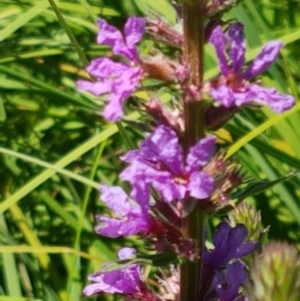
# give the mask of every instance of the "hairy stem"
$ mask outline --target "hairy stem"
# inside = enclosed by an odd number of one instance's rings
[[[204,57],[203,53],[204,39],[204,16],[202,10],[204,0],[185,0],[183,4],[184,48],[184,58],[190,68],[190,77],[187,83],[187,94],[191,85],[201,88],[203,80],[203,73]],[[202,264],[202,253],[204,241],[203,234],[205,215],[198,202],[191,199],[185,202],[192,203],[194,207],[190,214],[184,219],[182,228],[185,239],[191,239],[197,242],[197,247],[200,254],[199,258],[192,262],[187,260],[182,264],[180,273],[181,289],[180,301],[200,301],[199,293]],[[204,111],[205,107],[200,95],[198,99],[191,99],[189,95],[186,95],[184,101],[184,108],[185,130],[183,145],[186,155],[189,148],[194,145],[197,141],[205,135],[204,120]]]

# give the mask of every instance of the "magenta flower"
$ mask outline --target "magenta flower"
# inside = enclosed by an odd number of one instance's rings
[[[96,294],[103,292],[112,294],[117,293],[128,295],[132,295],[137,294],[140,290],[142,285],[141,282],[141,277],[140,266],[137,264],[130,264],[124,268],[116,269],[109,270],[111,263],[107,263],[100,268],[100,271],[93,274],[87,278],[94,283],[89,285],[84,288],[83,293],[84,295],[88,296]],[[131,248],[123,248],[118,252],[118,256],[120,260],[124,260],[129,258],[136,254],[135,249]]]
[[[182,149],[178,142],[178,138],[175,132],[171,128],[161,125],[141,144],[141,149],[130,151],[124,156],[121,159],[130,164],[120,175],[122,179],[130,182],[134,188],[138,183],[145,182],[153,186],[161,195],[165,201],[180,200],[184,198],[188,195],[198,199],[204,199],[210,196],[214,188],[214,182],[211,176],[199,170],[209,162],[215,150],[215,136],[210,136],[200,140],[196,145],[191,148],[185,160]]]
[[[210,89],[210,93],[213,98],[221,103],[224,107],[229,108],[236,106],[240,106],[247,103],[254,101],[264,105],[268,105],[276,112],[281,113],[291,108],[295,102],[293,97],[289,95],[282,95],[275,89],[270,89],[262,87],[250,81],[257,75],[268,69],[278,56],[279,52],[283,45],[281,42],[272,41],[266,44],[260,53],[248,68],[244,72],[243,67],[245,60],[245,43],[242,24],[236,23],[229,28],[227,35],[222,32],[221,26],[217,26],[213,31],[209,40],[215,48],[219,63],[221,74],[217,81],[213,82]],[[228,64],[226,52],[231,60],[231,64]],[[227,43],[230,42],[230,50],[227,52]]]
[[[110,121],[115,121],[119,119],[123,116],[123,101],[127,98],[136,90],[142,78],[143,73],[139,64],[139,60],[136,45],[142,38],[145,28],[145,19],[136,17],[130,17],[126,23],[124,29],[124,35],[116,28],[110,25],[106,21],[99,19],[97,23],[101,29],[96,40],[100,44],[111,45],[113,54],[123,56],[124,61],[120,62],[116,62],[108,58],[100,58],[93,60],[86,70],[93,77],[98,81],[92,82],[83,80],[77,81],[77,87],[82,90],[90,92],[97,96],[105,94],[110,94],[108,101],[103,113],[104,117]]]
[[[150,197],[148,189],[141,189],[140,187],[132,193],[132,197],[136,202],[136,204],[132,203],[124,191],[119,187],[110,187],[103,184],[100,188],[102,201],[108,206],[117,217],[116,218],[112,218],[100,215],[96,215],[96,219],[101,224],[94,229],[99,234],[113,238],[121,236],[129,236],[134,234],[147,232],[151,226],[151,221],[148,214],[149,208],[149,199]]]

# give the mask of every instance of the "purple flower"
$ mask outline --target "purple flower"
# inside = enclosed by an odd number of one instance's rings
[[[244,264],[239,261],[236,261],[227,266],[225,273],[225,277],[221,271],[217,271],[214,277],[214,287],[217,293],[222,301],[235,301],[239,294],[239,290],[246,280],[246,270]],[[243,300],[242,297],[240,295],[238,300]]]
[[[99,271],[89,276],[88,279],[95,283],[86,286],[82,293],[87,296],[93,295],[102,292],[113,294],[114,293],[118,293],[130,295],[133,295],[139,292],[141,287],[141,275],[140,268],[138,264],[131,264],[123,268],[117,269],[113,269],[109,270],[110,267],[113,267],[111,262],[102,266]],[[132,248],[123,248],[118,252],[118,256],[120,260],[124,260],[129,258],[133,256],[137,252]]]
[[[82,90],[89,91],[97,96],[104,94],[110,94],[108,101],[103,113],[104,117],[110,121],[115,121],[119,119],[123,116],[123,101],[131,95],[137,88],[142,78],[143,73],[139,64],[139,60],[136,45],[141,39],[143,35],[145,27],[145,19],[136,17],[130,17],[126,23],[124,29],[124,35],[116,28],[110,25],[106,21],[99,19],[97,23],[101,29],[96,40],[100,44],[106,44],[112,47],[112,50],[115,55],[123,56],[124,62],[115,62],[108,58],[100,58],[93,60],[86,70],[93,77],[98,81],[92,82],[83,80],[77,81],[77,87]]]
[[[151,226],[151,221],[148,214],[149,208],[149,199],[150,197],[148,189],[142,189],[137,186],[137,190],[134,190],[131,195],[137,203],[133,204],[128,198],[125,192],[119,187],[111,187],[104,185],[100,186],[101,194],[101,198],[106,205],[114,212],[117,217],[113,218],[99,215],[96,216],[97,221],[102,223],[94,229],[99,234],[113,238],[121,236],[129,236],[134,234],[147,232]]]
[[[248,230],[243,224],[239,224],[232,228],[227,222],[221,222],[218,226],[213,239],[214,248],[210,253],[206,248],[204,249],[203,266],[202,277],[203,281],[201,282],[200,289],[201,295],[205,296],[204,300],[218,300],[215,295],[228,296],[219,299],[223,301],[233,301],[230,298],[239,287],[244,278],[242,268],[237,265],[231,265],[231,261],[248,255],[258,246],[258,242],[244,242],[248,234]],[[227,265],[225,281],[228,286],[228,291],[223,287],[216,288],[216,286],[221,285],[223,283],[220,270],[225,268]],[[235,276],[241,278],[235,279],[236,283],[233,283],[232,276],[234,275],[235,271],[240,273]],[[215,288],[211,287],[213,282],[215,282]],[[240,301],[245,299],[237,299]],[[222,295],[222,290],[224,291]]]
[[[213,238],[214,248],[210,253],[206,250],[204,256],[204,265],[214,270],[218,269],[226,265],[233,259],[237,259],[245,256],[249,254],[258,246],[258,242],[244,242],[247,237],[248,233],[247,228],[242,224],[238,224],[232,229],[229,224],[225,222],[221,222],[218,226]]]
[[[245,62],[245,43],[242,24],[236,23],[229,28],[227,35],[222,32],[221,26],[217,26],[213,31],[209,40],[215,48],[219,63],[220,69],[222,74],[218,80],[212,83],[210,91],[211,96],[227,108],[238,106],[254,101],[265,105],[269,105],[275,112],[281,113],[291,108],[295,102],[293,97],[289,95],[282,95],[277,90],[265,88],[250,82],[255,76],[263,72],[270,67],[277,57],[279,52],[283,45],[281,42],[272,41],[266,44],[260,53],[247,69],[243,72],[243,66]],[[231,60],[231,64],[228,64],[227,60],[226,51]],[[227,42],[230,41],[230,50],[227,52]]]
[[[178,142],[178,138],[175,132],[171,128],[161,125],[141,144],[141,149],[130,151],[121,159],[130,164],[120,175],[121,178],[130,182],[134,186],[141,182],[145,182],[152,185],[161,195],[165,201],[179,200],[185,198],[187,194],[198,199],[204,199],[210,196],[214,187],[214,181],[209,175],[199,170],[203,166],[208,163],[215,151],[215,136],[210,136],[200,140],[196,145],[191,148],[185,160],[182,149]]]

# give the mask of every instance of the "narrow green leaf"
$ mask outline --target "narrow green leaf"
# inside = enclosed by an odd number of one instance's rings
[[[270,188],[279,183],[287,180],[294,176],[298,172],[293,172],[287,175],[271,181],[265,180],[267,181],[254,181],[250,183],[244,188],[242,190],[231,195],[230,199],[237,199],[238,204],[239,203],[244,200],[248,197],[255,195],[264,191],[265,190]]]
[[[12,34],[17,30],[23,26],[38,15],[43,11],[49,6],[49,4],[47,0],[40,0],[39,3],[27,11],[25,12],[20,13],[18,17],[6,27],[1,30],[0,33],[0,41],[2,41],[9,37]]]
[[[3,99],[1,93],[0,96],[0,122],[4,122],[5,121],[7,116],[6,117],[6,112]]]
[[[5,253],[7,254],[2,254],[3,273],[3,277],[5,281],[6,285],[7,292],[9,295],[17,298],[22,296],[22,292],[21,287],[20,280],[18,276],[18,272],[17,268],[14,254],[10,253]],[[2,231],[7,231],[7,228],[5,219],[3,215],[4,214],[0,214],[0,227]]]

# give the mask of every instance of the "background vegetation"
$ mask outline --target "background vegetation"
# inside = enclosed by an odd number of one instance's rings
[[[1,0],[0,7],[0,164],[0,300],[32,300],[55,301],[80,300],[82,288],[87,282],[87,275],[98,268],[103,261],[115,259],[115,252],[123,242],[97,236],[93,231],[95,213],[105,211],[99,199],[97,188],[99,183],[118,184],[117,176],[122,167],[117,157],[126,151],[126,143],[115,125],[105,123],[97,113],[100,106],[93,96],[77,91],[75,84],[77,79],[87,76],[84,71],[85,59],[79,56],[66,28],[52,8],[49,0]],[[237,156],[245,167],[249,179],[273,180],[300,168],[300,105],[296,105],[294,109],[282,115],[276,115],[267,108],[260,110],[244,110],[229,123],[224,130],[218,131],[219,143],[230,147],[229,154]],[[263,44],[272,39],[279,39],[286,44],[276,64],[261,78],[265,84],[293,94],[297,100],[299,94],[300,70],[300,1],[290,0],[246,0],[226,15],[226,19],[237,19],[244,23],[248,42],[247,60],[253,59]],[[95,44],[97,29],[95,19],[100,16],[121,27],[128,15],[145,15],[149,9],[159,12],[171,21],[175,21],[175,13],[167,0],[56,0],[59,10],[88,60],[110,53],[108,48]],[[272,225],[269,234],[270,239],[287,240],[299,246],[300,240],[300,177],[297,173],[292,178],[248,199],[253,204],[261,211],[264,225]],[[217,71],[212,48],[207,47],[206,79],[216,75]],[[126,132],[135,144],[139,142],[140,136],[133,126],[126,128]],[[140,118],[136,111],[127,118],[132,124]],[[134,245],[133,239],[128,243]]]

